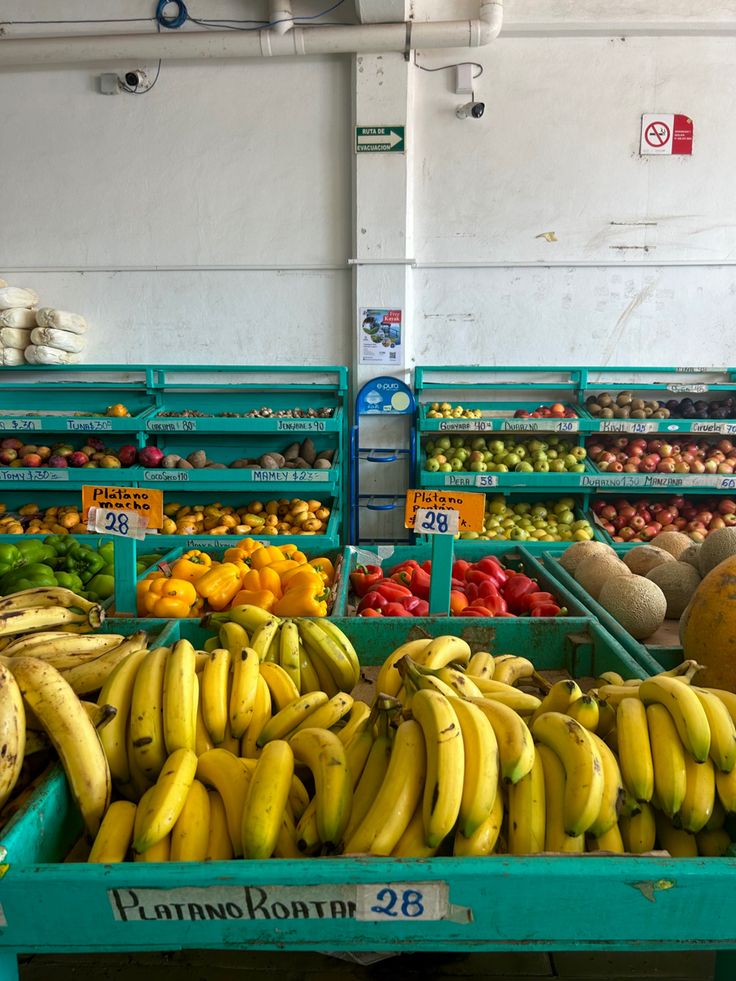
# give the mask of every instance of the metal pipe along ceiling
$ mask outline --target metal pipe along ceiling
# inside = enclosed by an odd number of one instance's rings
[[[322,54],[401,52],[410,49],[462,48],[486,45],[499,35],[503,19],[503,0],[480,0],[478,19],[413,23],[372,24],[314,27],[293,27],[279,34],[274,28],[251,32],[223,31],[167,31],[158,33],[127,35],[10,38],[0,39],[0,68],[42,68],[96,62],[128,61],[143,62],[161,59],[168,61],[212,59],[233,59]],[[289,3],[280,3],[273,6],[288,10]]]

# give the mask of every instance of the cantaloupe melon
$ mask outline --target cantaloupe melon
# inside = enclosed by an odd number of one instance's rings
[[[667,606],[667,601],[663,592],[657,584],[641,576],[631,575],[617,577],[605,583],[598,598],[599,603],[636,639],[643,639],[652,635],[664,622]]]
[[[629,577],[631,573],[627,566],[615,555],[595,555],[587,558],[578,565],[575,575],[576,580],[588,594],[597,599],[604,583],[613,578],[622,576]]]
[[[652,539],[650,544],[669,552],[678,560],[681,554],[692,544],[692,540],[686,535],[680,532],[674,531],[670,532],[661,532]]]
[[[587,558],[596,555],[600,556],[607,555],[615,556],[616,553],[612,547],[602,542],[596,541],[581,541],[570,545],[561,555],[559,560],[561,567],[571,574],[574,575],[577,568],[580,563]]]
[[[701,582],[681,620],[681,634],[684,658],[692,658],[705,666],[704,672],[698,676],[698,683],[704,687],[721,688],[736,692],[736,556],[732,556],[710,571]]]
[[[646,576],[651,570],[665,563],[674,563],[677,559],[669,552],[649,544],[634,547],[623,556],[623,561],[634,575]]]
[[[701,579],[700,575],[693,566],[688,563],[680,561],[675,561],[654,567],[645,577],[658,585],[663,592],[667,601],[666,618],[671,619],[679,619],[700,584]]]
[[[702,548],[702,544],[693,542],[679,557],[678,561],[686,562],[689,564],[701,574],[699,559],[700,549]]]
[[[710,533],[701,547],[699,555],[699,565],[702,575],[706,575],[723,561],[736,554],[736,527],[724,527]]]

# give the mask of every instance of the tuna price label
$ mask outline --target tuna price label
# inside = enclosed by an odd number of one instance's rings
[[[142,888],[109,889],[107,893],[114,920],[121,923],[140,922],[285,921],[302,920],[344,920],[396,922],[400,920],[440,921],[447,918],[453,913],[449,901],[449,890],[447,882],[391,882],[371,884],[327,884],[323,886],[216,886],[199,888],[187,887],[166,890]]]
[[[174,420],[152,420],[147,423],[146,427],[147,431],[154,432],[190,432],[197,431],[197,424],[196,420],[188,419],[176,419]]]
[[[16,468],[0,470],[0,481],[10,482],[47,481],[69,481],[69,472],[65,469],[35,469],[24,467],[22,468]]]
[[[41,429],[41,421],[38,419],[18,419],[0,418],[0,431],[32,431]]]
[[[111,431],[113,428],[112,419],[104,419],[82,420],[68,419],[66,422],[66,430],[77,432],[92,432]]]
[[[657,432],[658,430],[658,424],[654,422],[612,419],[604,419],[600,421],[599,431],[604,432],[627,432],[639,434]]]

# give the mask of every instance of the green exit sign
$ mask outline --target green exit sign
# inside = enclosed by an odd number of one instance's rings
[[[382,127],[356,127],[356,152],[405,152],[405,126],[384,126]]]

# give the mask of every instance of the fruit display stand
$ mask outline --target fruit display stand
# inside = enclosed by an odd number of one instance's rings
[[[348,460],[346,400],[348,379],[346,367],[322,368],[251,366],[178,367],[174,366],[86,366],[71,368],[6,368],[0,388],[0,430],[19,440],[35,430],[58,435],[57,443],[73,434],[100,434],[95,439],[119,433],[133,465],[123,467],[116,459],[103,462],[90,472],[89,466],[49,465],[49,458],[26,466],[0,466],[0,485],[13,490],[0,498],[8,511],[24,504],[30,492],[41,507],[81,504],[76,490],[84,484],[121,484],[162,489],[168,504],[175,489],[177,501],[211,506],[215,500],[240,508],[255,500],[311,498],[329,507],[331,514],[315,545],[335,546],[347,533],[346,493]],[[105,416],[106,407],[117,400],[130,416]],[[310,460],[296,459],[307,443]],[[277,540],[291,540],[291,536],[271,536]]]

